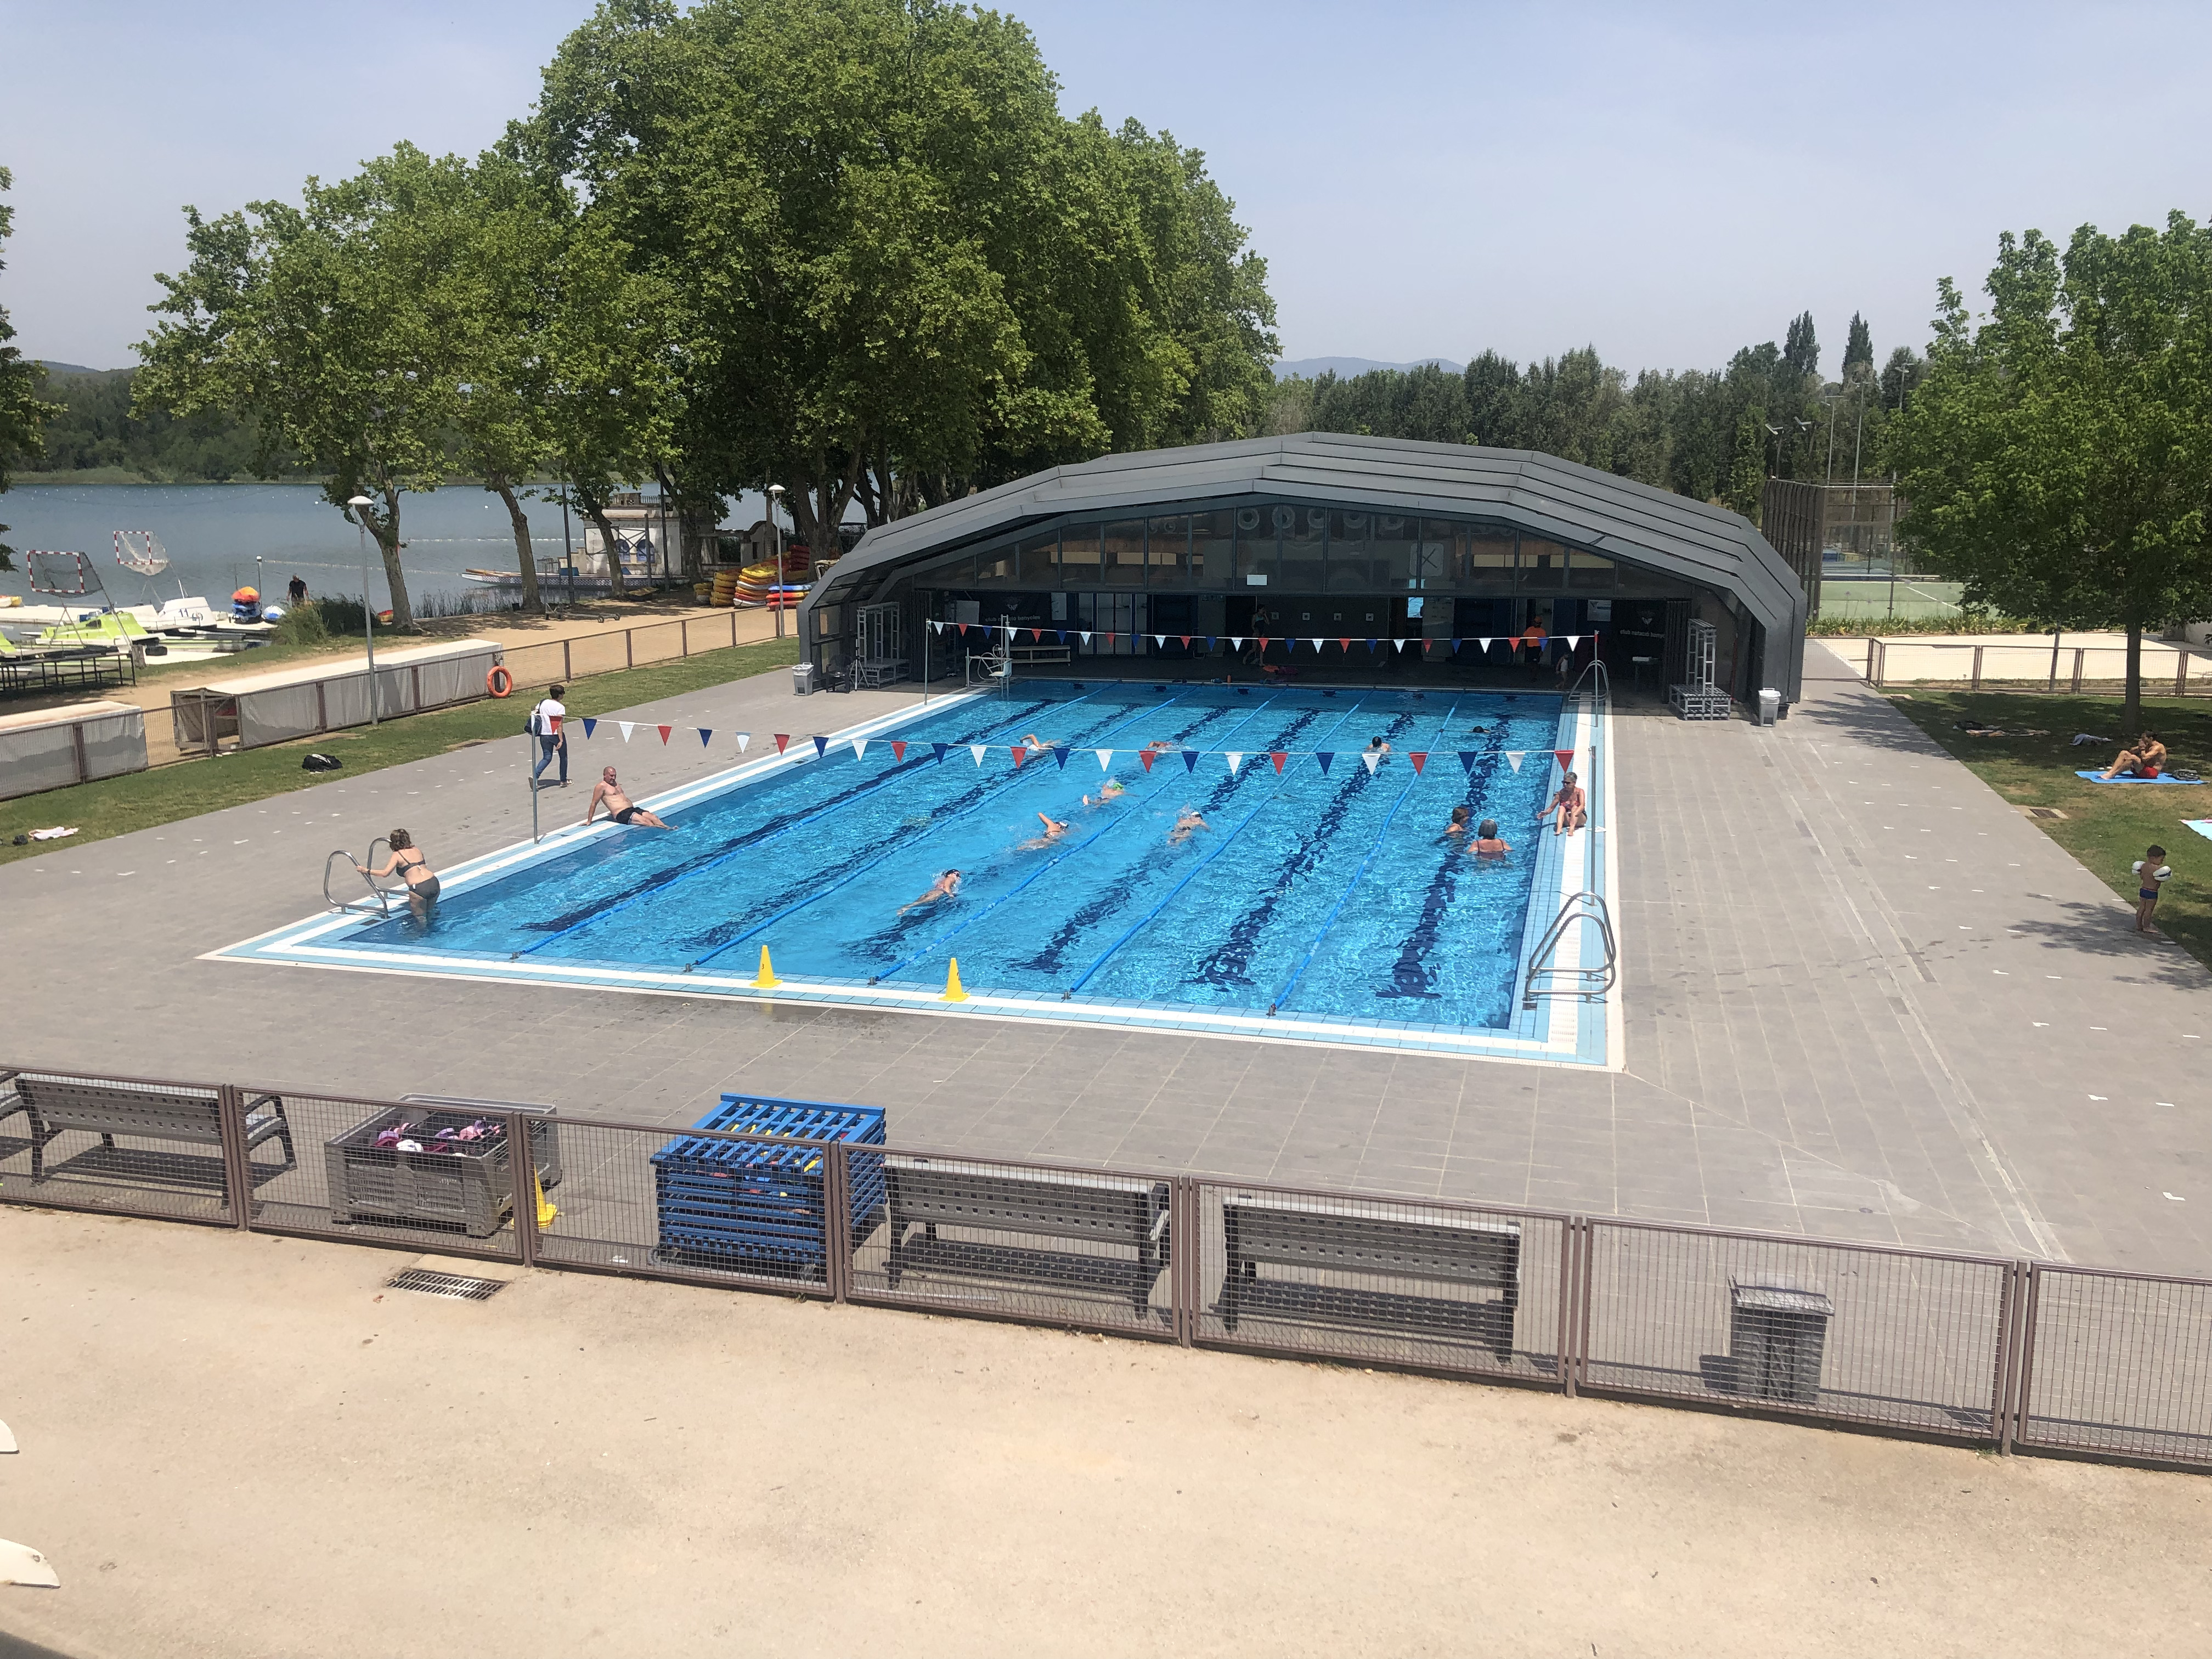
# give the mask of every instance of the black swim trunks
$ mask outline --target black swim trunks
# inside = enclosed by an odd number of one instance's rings
[[[634,805],[624,807],[612,815],[613,820],[616,823],[626,825],[629,824],[639,809]]]

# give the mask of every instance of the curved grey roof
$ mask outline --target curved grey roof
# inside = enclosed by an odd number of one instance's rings
[[[902,565],[1020,529],[1024,524],[1071,514],[1111,516],[1187,502],[1232,501],[1239,495],[1369,503],[1406,512],[1480,517],[1615,557],[1732,597],[1768,634],[1768,674],[1794,702],[1802,670],[1806,599],[1800,580],[1753,526],[1739,514],[1640,483],[1534,452],[1321,433],[1115,454],[1046,471],[870,531],[811,592],[802,609],[802,638],[815,605],[865,596]]]

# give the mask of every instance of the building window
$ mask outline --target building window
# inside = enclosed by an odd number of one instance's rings
[[[1492,526],[1476,525],[1463,527],[1456,538],[1455,558],[1458,586],[1469,591],[1504,595],[1511,592],[1516,574],[1516,539],[1514,532]]]
[[[1021,586],[1027,587],[1048,587],[1056,584],[1058,578],[1056,570],[1058,535],[1056,531],[1027,538],[1018,544],[1017,579]]]
[[[1104,527],[1102,553],[1102,576],[1108,586],[1132,587],[1143,586],[1146,550],[1146,526],[1142,519],[1109,523]]]
[[[1585,550],[1577,549],[1571,551],[1569,570],[1569,586],[1577,591],[1609,592],[1613,589],[1614,579],[1613,562],[1609,559]]]
[[[1557,592],[1565,586],[1567,558],[1566,548],[1555,542],[1523,537],[1519,541],[1519,584],[1522,591],[1535,592]]]
[[[1275,534],[1280,563],[1279,586],[1287,592],[1319,592],[1324,589],[1326,537],[1328,512],[1324,507],[1298,504],[1279,504],[1268,508],[1269,526]]]
[[[1061,582],[1068,587],[1097,586],[1100,583],[1100,527],[1095,524],[1064,526],[1060,537],[1060,564]]]
[[[1233,511],[1225,509],[1191,515],[1189,565],[1193,584],[1209,588],[1226,591],[1235,581],[1235,516]]]
[[[1187,583],[1192,520],[1187,514],[1154,518],[1149,521],[1146,535],[1146,585],[1155,587],[1181,587]]]

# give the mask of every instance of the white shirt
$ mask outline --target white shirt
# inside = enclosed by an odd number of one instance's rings
[[[533,731],[540,736],[552,735],[558,730],[557,723],[565,718],[565,708],[561,702],[549,696],[534,708],[532,717]]]

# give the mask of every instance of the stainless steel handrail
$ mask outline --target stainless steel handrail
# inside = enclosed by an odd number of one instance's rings
[[[380,836],[372,841],[364,860],[358,861],[342,849],[333,849],[326,858],[323,880],[323,895],[330,909],[338,913],[356,913],[389,916],[394,897],[404,899],[405,888],[386,889],[377,886],[373,878],[362,877],[371,899],[339,901],[330,890],[333,866],[337,860],[343,860],[347,867],[359,872],[362,865],[374,866],[375,848],[383,846],[390,852],[388,840]]]
[[[1587,890],[1572,894],[1545,931],[1530,956],[1522,999],[1523,1009],[1534,1010],[1540,997],[1553,996],[1602,997],[1618,983],[1618,948],[1604,898],[1598,893]],[[1604,952],[1603,962],[1596,966],[1559,967],[1547,960],[1564,938],[1569,926],[1577,921],[1595,921],[1598,926]],[[1576,982],[1561,986],[1537,985],[1538,975],[1571,975]]]

